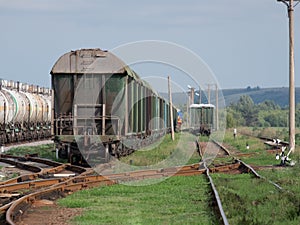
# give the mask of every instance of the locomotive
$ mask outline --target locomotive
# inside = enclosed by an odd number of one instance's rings
[[[209,136],[213,130],[214,126],[214,112],[215,106],[211,104],[193,104],[189,106],[190,110],[190,128],[191,132],[195,133],[199,133],[202,135]]]
[[[42,88],[37,86],[25,84],[18,82],[4,80],[0,80],[0,144],[3,145],[15,142],[47,138],[51,136],[51,91],[47,88]]]
[[[93,163],[106,162],[113,156],[117,158],[127,155],[140,148],[154,142],[169,132],[171,126],[170,115],[171,109],[174,115],[178,114],[175,107],[170,108],[169,102],[158,95],[148,83],[140,78],[132,69],[116,56],[110,52],[99,49],[81,49],[68,52],[61,56],[54,65],[50,73],[51,75],[54,105],[53,112],[53,128],[54,139],[56,147],[57,157],[67,159],[69,163],[74,164],[92,166]],[[176,127],[176,116],[173,122]]]

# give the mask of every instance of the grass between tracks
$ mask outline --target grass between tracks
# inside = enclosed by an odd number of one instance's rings
[[[23,156],[29,154],[38,154],[38,157],[45,158],[49,159],[54,161],[65,162],[65,160],[56,159],[55,155],[54,146],[53,144],[42,144],[44,145],[32,146],[23,146],[11,148],[7,153],[8,154],[14,155],[17,156]]]
[[[204,176],[196,176],[192,177],[174,177],[154,185],[136,186],[117,185],[79,192],[59,201],[60,205],[67,207],[78,207],[85,208],[84,213],[74,219],[73,223],[78,225],[87,224],[218,224],[217,219],[212,215],[211,200],[207,195],[209,191],[208,184]],[[261,179],[254,178],[248,174],[229,175],[225,174],[212,174],[213,178],[219,192],[225,212],[230,224],[299,224],[300,218],[300,193],[299,189],[300,181],[300,169],[299,164],[295,167],[286,167],[260,171],[258,173],[277,183],[286,189],[281,192],[272,185]],[[196,137],[188,134],[177,134],[176,139],[187,140],[187,144],[181,144],[177,141],[172,142],[167,135],[163,142],[153,148],[151,147],[138,151],[122,160],[127,163],[131,161],[133,165],[151,165],[170,157],[174,154],[174,149],[178,149],[179,155],[184,153],[184,149],[193,146]],[[234,140],[231,129],[225,135],[224,142],[231,147],[242,153],[254,153],[249,157],[238,157],[248,164],[259,165],[278,165],[279,161],[275,161],[275,154],[267,154],[268,147],[259,139],[240,134]],[[200,159],[194,148],[193,154],[186,164],[197,163]],[[220,164],[220,161],[226,163],[231,161],[232,157],[224,157],[224,159],[219,159],[213,163]],[[251,148],[246,148],[247,143]]]
[[[133,186],[121,184],[77,192],[64,199],[59,199],[59,205],[66,207],[81,208],[85,209],[83,214],[72,219],[72,224],[82,225],[117,224],[218,224],[218,220],[213,214],[210,204],[211,200],[209,194],[210,188],[204,175],[199,176],[183,177],[172,177],[166,180],[160,182],[154,185],[147,185],[147,180],[143,181],[142,186]],[[142,183],[132,183],[135,185]]]
[[[281,163],[275,159],[275,154],[271,154],[267,152],[267,149],[270,149],[270,147],[264,144],[264,141],[254,137],[238,133],[238,134],[235,139],[233,136],[233,132],[230,130],[228,130],[225,135],[223,142],[230,146],[229,149],[230,151],[232,148],[238,152],[243,153],[249,153],[252,155],[248,156],[236,156],[240,159],[249,164],[262,166],[265,165],[275,165]],[[249,149],[247,149],[247,144],[249,147]]]
[[[252,153],[252,156],[243,157],[239,157],[240,159],[249,164],[258,165],[262,166],[265,165],[277,165],[281,163],[275,159],[275,153],[269,153],[265,150],[274,149],[274,147],[267,146],[264,141],[252,136],[261,136],[271,138],[278,138],[282,140],[286,140],[286,132],[287,132],[285,128],[250,128],[244,127],[246,128],[238,128],[238,135],[234,140],[233,134],[233,130],[229,129],[227,130],[223,141],[232,147],[242,153]],[[299,164],[300,162],[300,146],[296,145],[295,153],[291,154],[291,158]],[[278,153],[282,152],[278,148]],[[246,148],[248,143],[249,149]],[[287,148],[286,153],[289,152]]]
[[[154,165],[159,163],[165,160],[171,160],[173,165],[179,165],[197,163],[199,162],[200,158],[196,151],[196,147],[195,142],[197,137],[189,133],[183,132],[181,133],[175,133],[175,139],[176,140],[172,141],[170,135],[164,136],[161,140],[156,143],[139,150],[128,156],[121,158],[121,162],[128,163],[126,164],[131,164],[134,166],[145,166]]]
[[[268,182],[262,179],[254,178],[249,174],[230,175],[228,174],[213,174],[212,176],[217,187],[223,206],[225,213],[230,224],[234,225],[237,224],[255,224],[259,225],[270,224],[299,224],[300,218],[300,203],[299,194],[294,194],[287,191],[280,191]],[[268,171],[267,173],[271,173],[275,176],[283,172],[278,178],[284,180],[284,171]],[[294,168],[288,168],[292,170]]]
[[[230,224],[299,224],[300,218],[300,193],[299,189],[300,181],[300,166],[298,161],[295,167],[275,167],[272,169],[259,170],[258,173],[270,180],[280,185],[284,190],[280,191],[267,181],[263,179],[254,178],[249,174],[238,174],[233,175],[225,174],[214,174],[212,175],[217,187],[225,212]],[[232,131],[230,130],[225,134],[224,142],[228,145],[229,150],[234,149],[242,153],[252,153],[252,156],[236,156],[249,164],[262,166],[267,165],[277,165],[281,162],[275,160],[275,154],[269,154],[266,150],[271,148],[266,145],[259,139],[238,133],[237,137],[234,140]],[[259,131],[264,132],[263,136],[270,137],[276,137],[279,131],[268,130]],[[298,157],[296,153],[290,156],[297,161]],[[249,149],[246,148],[248,143]],[[298,145],[296,149],[300,147]]]
[[[259,172],[262,176],[266,177],[274,182],[278,184],[283,188],[285,192],[287,191],[291,192],[294,196],[295,197],[294,199],[296,203],[298,201],[299,216],[300,214],[300,188],[299,190],[300,184],[300,175],[299,177],[300,171],[300,165],[298,164],[297,164],[293,167],[280,167],[276,169],[264,170],[259,171]]]

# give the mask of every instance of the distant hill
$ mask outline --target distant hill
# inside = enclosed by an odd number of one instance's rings
[[[271,100],[282,107],[288,106],[289,104],[289,88],[287,87],[282,87],[280,88],[256,88],[250,89],[252,88],[240,89],[226,89],[222,91],[225,99],[226,105],[228,105],[231,103],[237,102],[242,95],[247,95],[251,97],[255,104],[258,104],[265,101],[266,100]],[[295,95],[297,104],[300,100],[300,88],[296,88],[295,91]]]
[[[226,89],[222,90],[223,95],[227,106],[238,101],[242,95],[247,95],[251,97],[255,104],[258,104],[267,100],[273,100],[274,102],[282,107],[285,107],[289,105],[289,87],[271,88],[261,88],[257,87],[253,88],[247,87],[249,88],[233,89]],[[173,93],[172,98],[175,105],[182,105],[186,104],[187,100],[187,93]],[[295,88],[295,96],[296,104],[300,102],[300,88]],[[207,103],[206,95],[202,92],[202,102]],[[211,102],[213,103],[215,96],[214,91],[211,91]],[[165,93],[160,93],[163,97],[168,98],[168,95]],[[195,95],[195,102],[199,102],[199,97]]]

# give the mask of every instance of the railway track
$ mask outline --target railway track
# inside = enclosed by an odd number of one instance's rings
[[[66,180],[70,176],[74,176],[78,174],[86,173],[87,169],[76,166],[69,165],[56,162],[46,159],[39,158],[33,157],[20,157],[8,155],[0,155],[0,162],[16,167],[13,169],[21,171],[21,175],[11,179],[4,181],[0,182],[0,205],[1,203],[0,212],[2,213],[6,211],[12,204],[14,200],[15,201],[23,196],[44,188],[57,184]]]
[[[283,189],[281,186],[270,180],[265,177],[261,176],[255,169],[238,158],[239,154],[235,155],[232,154],[228,149],[218,142],[212,139],[212,143],[222,151],[223,151],[224,155],[231,156],[234,160],[239,166],[238,168],[244,173],[249,173],[253,174],[253,177],[264,180],[275,186],[279,191],[282,191]],[[228,225],[228,220],[224,211],[220,197],[216,187],[212,178],[210,175],[210,172],[215,172],[216,168],[209,168],[207,165],[206,161],[210,161],[210,158],[206,159],[203,152],[199,148],[199,153],[202,159],[203,165],[205,169],[207,178],[211,186],[211,189],[213,194],[213,198],[217,206],[217,213],[219,214],[223,224]],[[200,146],[199,142],[196,146]]]
[[[256,138],[262,140],[265,144],[275,148],[281,148],[282,146],[287,147],[289,146],[289,142],[282,140],[277,137],[269,137],[265,136],[257,135],[250,134],[246,132],[241,132],[242,135],[251,137]]]
[[[279,185],[268,179],[260,175],[255,169],[238,158],[239,155],[240,157],[240,154],[235,155],[231,154],[231,152],[225,147],[218,142],[214,140],[213,142],[217,145],[221,147],[219,148],[222,149],[228,156],[232,156],[233,157],[235,161],[239,162],[245,169],[246,167],[246,169],[248,173],[252,173],[256,178],[263,179],[272,184],[277,188],[281,190],[283,190],[283,188]],[[246,154],[242,154],[243,156]],[[256,167],[259,168],[261,167]]]
[[[33,157],[17,157],[5,155],[1,156],[0,160],[10,160],[12,164],[15,163],[18,167],[23,168],[27,167],[28,163],[23,165],[24,161],[28,161],[32,162],[29,168],[32,169],[32,173],[20,176],[16,178],[0,183],[0,195],[7,196],[7,198],[12,200],[0,207],[0,213],[2,216],[2,222],[9,224],[16,224],[27,210],[36,202],[43,200],[55,200],[77,191],[99,186],[116,184],[126,182],[155,178],[169,177],[174,175],[177,176],[187,176],[205,174],[211,185],[213,197],[218,207],[218,212],[224,224],[228,224],[219,195],[211,177],[209,173],[216,173],[220,172],[227,173],[253,173],[255,177],[262,178],[253,168],[232,155],[230,151],[217,142],[212,143],[224,153],[219,155],[226,155],[234,157],[234,161],[227,165],[212,166],[208,167],[205,160],[199,163],[178,167],[174,167],[155,170],[144,170],[113,174],[99,175],[95,175],[93,170],[50,161]],[[52,176],[59,172],[68,170],[73,172],[72,177],[65,176],[59,177]],[[282,189],[281,186],[274,184],[277,188]]]
[[[69,178],[54,178],[42,180],[35,180],[35,179],[17,182],[15,179],[13,183],[0,184],[0,193],[3,193],[12,195],[23,190],[32,190],[25,193],[18,198],[0,207],[0,212],[2,215],[3,223],[5,220],[7,224],[15,224],[27,210],[36,202],[43,199],[50,200],[52,201],[58,198],[63,197],[76,191],[106,185],[111,185],[119,183],[155,178],[169,177],[174,175],[177,176],[187,176],[203,174],[207,171],[204,169],[199,169],[199,164],[188,165],[180,167],[176,167],[154,170],[145,170],[114,174],[100,175],[93,175],[91,170],[86,171]],[[219,166],[210,171],[214,172],[228,172],[239,169],[240,164],[237,162],[231,165]]]
[[[200,149],[200,144],[197,140],[196,143],[196,144],[198,148],[198,152],[202,160],[202,164],[205,170],[205,174],[210,184],[211,190],[212,195],[217,207],[217,212],[215,213],[219,214],[220,218],[224,225],[229,225],[226,215],[224,211],[220,197],[212,178],[210,175],[210,171],[211,171],[207,165],[207,160],[210,161],[212,160],[209,157],[208,159],[204,157],[204,153],[205,154],[201,148]],[[213,145],[221,150],[226,155],[230,155],[230,152],[216,141],[212,141]],[[238,168],[240,168],[240,164],[237,165],[239,165]],[[215,148],[214,151],[216,151]]]
[[[79,174],[87,171],[88,169],[82,167],[66,164],[60,163],[46,159],[35,157],[28,156],[24,157],[16,156],[1,154],[0,157],[0,162],[10,165],[17,169],[19,171],[20,175],[14,178],[9,179],[5,181],[0,182],[0,186],[7,184],[11,184],[25,181],[29,181],[37,179],[45,178],[53,176],[68,176]]]

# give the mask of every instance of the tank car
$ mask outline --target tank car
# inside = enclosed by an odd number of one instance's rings
[[[29,85],[11,81],[0,80],[0,130],[0,139],[1,145],[14,142],[45,138],[51,136],[51,102],[50,89],[41,88],[37,86]]]
[[[214,126],[214,112],[215,106],[211,104],[193,104],[189,106],[190,110],[190,130],[194,133],[199,133],[203,135],[209,136],[213,130]]]
[[[61,56],[54,65],[51,71],[52,87],[54,94],[53,125],[53,130],[55,138],[57,157],[68,159],[69,163],[84,165],[102,162],[109,160],[110,156],[120,157],[129,154],[133,151],[156,140],[167,132],[171,126],[170,119],[170,109],[168,101],[160,97],[151,87],[148,83],[143,80],[121,60],[109,51],[104,51],[100,49],[82,49],[69,52]],[[176,108],[172,107],[173,112],[176,116]]]

